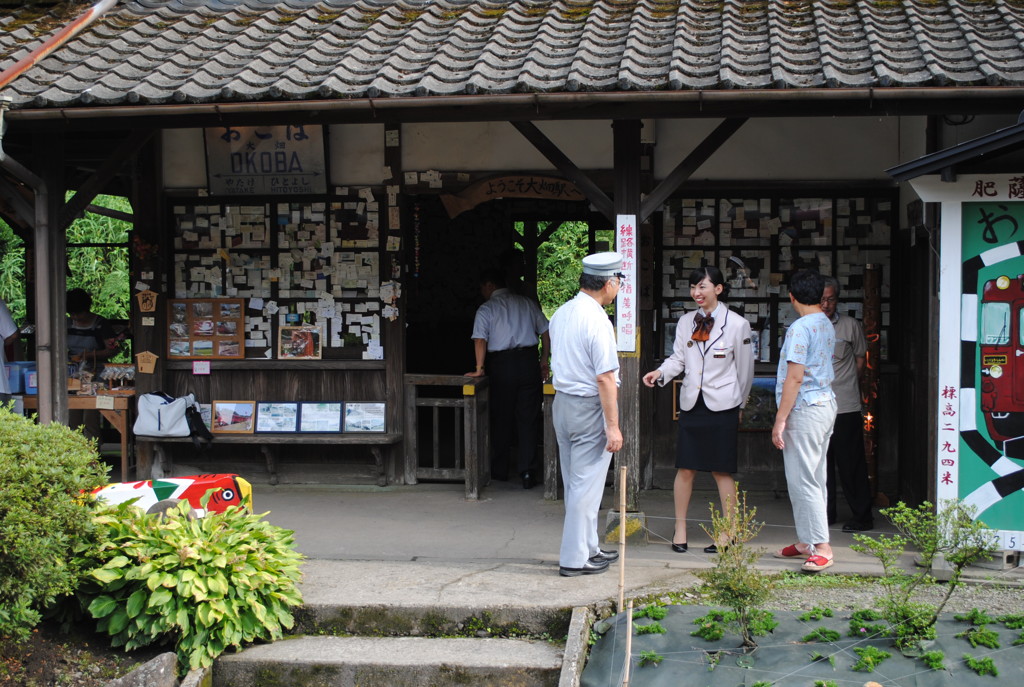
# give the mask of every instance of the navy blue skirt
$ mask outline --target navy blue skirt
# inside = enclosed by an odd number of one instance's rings
[[[710,472],[737,473],[737,437],[739,417],[739,407],[721,411],[715,411],[708,409],[700,393],[694,408],[688,411],[682,411],[679,418],[676,463],[676,468]]]

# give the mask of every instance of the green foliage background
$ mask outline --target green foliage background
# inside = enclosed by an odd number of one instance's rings
[[[110,319],[127,319],[130,311],[130,280],[127,242],[132,225],[128,222],[86,212],[84,217],[73,222],[67,232],[67,244],[98,243],[118,243],[126,245],[113,247],[77,247],[68,245],[67,288],[83,288],[93,295],[93,311]],[[26,310],[25,244],[7,224],[0,219],[0,296],[8,305],[16,322],[20,324],[32,320]],[[93,203],[111,209],[129,213],[133,210],[127,199],[115,196],[97,196]]]

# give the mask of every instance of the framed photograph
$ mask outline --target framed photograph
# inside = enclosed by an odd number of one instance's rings
[[[299,403],[293,402],[257,402],[256,433],[293,433],[298,431]]]
[[[253,433],[255,427],[256,401],[214,401],[212,405],[212,425],[211,432],[216,433]]]
[[[344,432],[378,432],[382,433],[386,431],[386,402],[353,402],[345,403]]]
[[[316,325],[302,325],[300,326],[283,326],[279,327],[278,348],[278,359],[286,360],[307,359],[321,359],[323,334],[321,328]]]
[[[170,301],[167,326],[168,344],[168,359],[186,359],[205,358],[218,359],[245,358],[244,338],[245,332],[243,307],[245,299],[185,299]]]
[[[342,403],[312,402],[305,402],[300,404],[299,425],[299,432],[316,432],[320,433],[341,432],[341,425]]]

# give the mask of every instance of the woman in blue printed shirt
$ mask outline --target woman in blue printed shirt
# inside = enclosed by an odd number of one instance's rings
[[[801,568],[806,572],[817,572],[833,565],[833,553],[830,545],[826,509],[826,454],[838,407],[831,386],[834,377],[832,358],[835,342],[834,328],[820,306],[824,285],[824,278],[814,270],[799,270],[791,276],[789,288],[790,302],[800,316],[788,329],[780,356],[777,374],[776,397],[778,409],[772,433],[772,443],[783,451],[785,471],[798,542],[775,553],[780,558],[806,558]]]

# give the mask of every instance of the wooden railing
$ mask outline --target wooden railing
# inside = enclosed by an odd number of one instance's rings
[[[453,375],[406,374],[404,378],[406,390],[405,461],[405,483],[414,484],[420,480],[465,481],[465,499],[478,500],[481,488],[490,482],[489,391],[487,378]],[[430,442],[421,441],[420,420],[420,408],[430,408]],[[429,443],[429,455],[425,450],[421,443]]]

